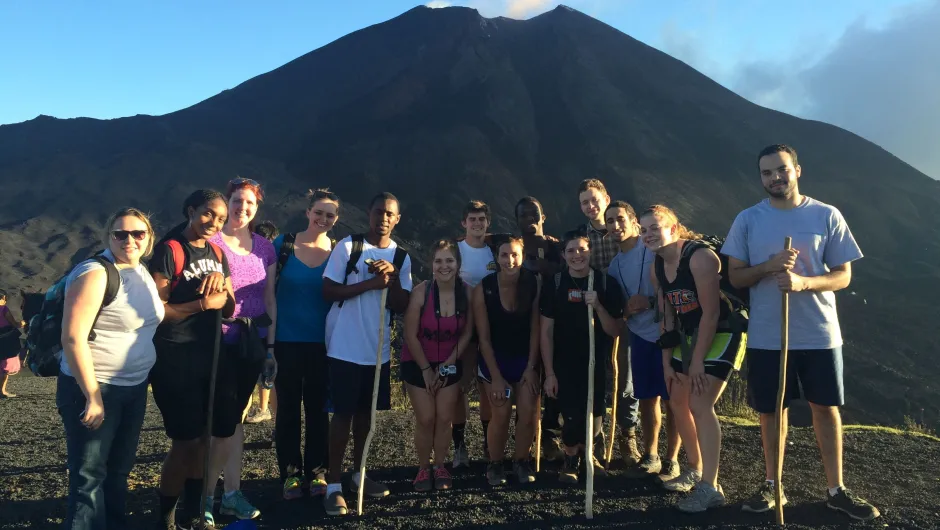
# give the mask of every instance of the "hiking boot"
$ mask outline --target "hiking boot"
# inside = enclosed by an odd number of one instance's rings
[[[724,505],[726,501],[720,484],[717,489],[704,482],[698,482],[693,488],[690,494],[678,502],[676,506],[679,510],[688,513],[696,513],[703,512],[710,508],[718,507]]]
[[[657,477],[658,480],[663,483],[674,479],[680,475],[680,466],[677,460],[670,460],[662,463],[660,472]]]
[[[759,490],[742,504],[742,511],[754,513],[763,513],[774,509],[776,504],[775,498],[774,485],[768,481],[764,481]],[[787,502],[785,491],[782,491],[782,504],[785,506]]]
[[[254,414],[250,415],[245,419],[244,423],[249,424],[255,424],[264,422],[272,420],[272,415],[269,409],[262,410],[257,410]]]
[[[436,490],[450,490],[452,487],[452,475],[443,465],[435,468],[434,471],[434,486]]]
[[[637,479],[642,478],[647,478],[659,474],[662,468],[662,464],[659,455],[645,455],[639,463],[626,471],[625,476],[629,478],[633,478]]]
[[[608,472],[603,466],[600,460],[594,455],[592,455],[593,464],[594,470],[594,474],[595,478],[599,477],[603,478],[608,476]]]
[[[470,463],[469,455],[467,448],[465,444],[461,444],[454,449],[453,463],[452,466],[455,470],[461,467],[469,467]]]
[[[487,465],[486,476],[488,482],[490,486],[496,486],[504,484],[506,481],[505,474],[503,468],[503,464],[500,460],[499,462],[491,462]]]
[[[326,514],[333,516],[346,515],[348,512],[345,500],[341,492],[334,492],[334,493],[324,496],[323,503]]]
[[[687,469],[687,470],[673,478],[662,482],[662,484],[665,489],[669,491],[680,492],[689,492],[697,483],[701,481],[701,472],[694,469]]]
[[[432,481],[430,469],[425,467],[419,469],[415,479],[412,481],[416,492],[426,492],[432,490]]]
[[[630,430],[626,435],[620,437],[619,444],[620,453],[625,465],[625,466],[629,468],[638,464],[641,460],[642,456],[638,449],[635,431]]]
[[[294,500],[303,496],[303,485],[301,479],[297,477],[288,477],[285,481],[282,488],[282,497],[286,500]]]
[[[366,475],[364,485],[364,495],[373,498],[382,498],[388,496],[390,493],[388,488],[383,484],[375,481]],[[353,489],[358,493],[359,484],[358,479],[358,473],[355,473],[352,478],[353,485]]]
[[[558,476],[560,482],[571,484],[577,484],[579,479],[579,470],[581,466],[581,456],[576,454],[574,455],[565,455],[563,466]]]
[[[524,459],[522,460],[518,460],[513,463],[513,473],[519,483],[530,483],[536,480],[535,474],[528,460]]]
[[[827,490],[827,506],[831,509],[843,512],[855,520],[866,521],[874,519],[880,516],[879,510],[871,504],[857,496],[852,491],[842,487],[835,496],[830,495]]]
[[[257,518],[262,513],[258,509],[249,503],[240,490],[236,490],[232,495],[223,495],[220,508],[220,514],[232,515],[241,520]]]
[[[321,472],[315,475],[313,479],[310,480],[309,487],[309,496],[314,497],[324,495],[326,494],[327,483],[325,473]]]

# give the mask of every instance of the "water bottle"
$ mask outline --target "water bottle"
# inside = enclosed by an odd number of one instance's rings
[[[276,372],[276,365],[273,361],[273,354],[268,353],[263,367],[262,378],[263,376],[262,385],[264,389],[273,389]]]

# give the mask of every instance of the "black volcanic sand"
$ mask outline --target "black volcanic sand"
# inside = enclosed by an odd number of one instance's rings
[[[553,528],[612,527],[651,528],[774,528],[773,514],[754,515],[741,512],[740,503],[761,482],[763,469],[758,429],[750,426],[725,425],[721,482],[730,505],[699,515],[686,515],[672,508],[680,494],[664,492],[653,483],[626,479],[616,464],[609,478],[596,480],[593,521],[587,521],[583,513],[584,489],[559,485],[552,465],[539,474],[536,484],[521,487],[512,481],[495,489],[485,483],[482,464],[456,475],[454,491],[418,495],[410,485],[416,471],[411,440],[412,416],[410,412],[380,413],[370,458],[372,476],[389,484],[391,497],[366,501],[366,514],[361,518],[354,515],[355,493],[346,493],[351,515],[341,518],[327,518],[318,499],[306,498],[290,502],[281,501],[275,453],[268,440],[272,424],[248,425],[242,490],[262,511],[258,528]],[[785,510],[789,528],[940,528],[940,478],[936,462],[940,461],[940,443],[930,438],[852,429],[845,436],[846,483],[881,508],[882,517],[870,523],[859,523],[827,508],[823,501],[825,483],[812,430],[794,427],[791,432],[785,476],[790,503]],[[13,377],[8,388],[20,397],[0,401],[0,528],[56,528],[64,515],[67,484],[64,435],[54,403],[55,379],[42,379],[23,373]],[[167,446],[159,413],[151,399],[138,451],[138,462],[132,473],[128,505],[132,528],[150,528],[157,500],[154,487]],[[467,427],[472,457],[479,457],[480,423],[474,420]],[[228,516],[218,516],[219,527],[232,521]]]

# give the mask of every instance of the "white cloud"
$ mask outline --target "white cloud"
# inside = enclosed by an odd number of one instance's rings
[[[450,7],[453,5],[450,1],[444,0],[432,0],[426,4],[426,7],[434,9],[437,8],[443,8]]]

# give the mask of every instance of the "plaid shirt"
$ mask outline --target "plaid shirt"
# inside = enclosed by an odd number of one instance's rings
[[[578,228],[579,232],[588,236],[590,242],[591,252],[590,266],[604,273],[606,273],[611,262],[619,251],[619,247],[616,242],[607,237],[607,228],[598,230],[589,222]]]

